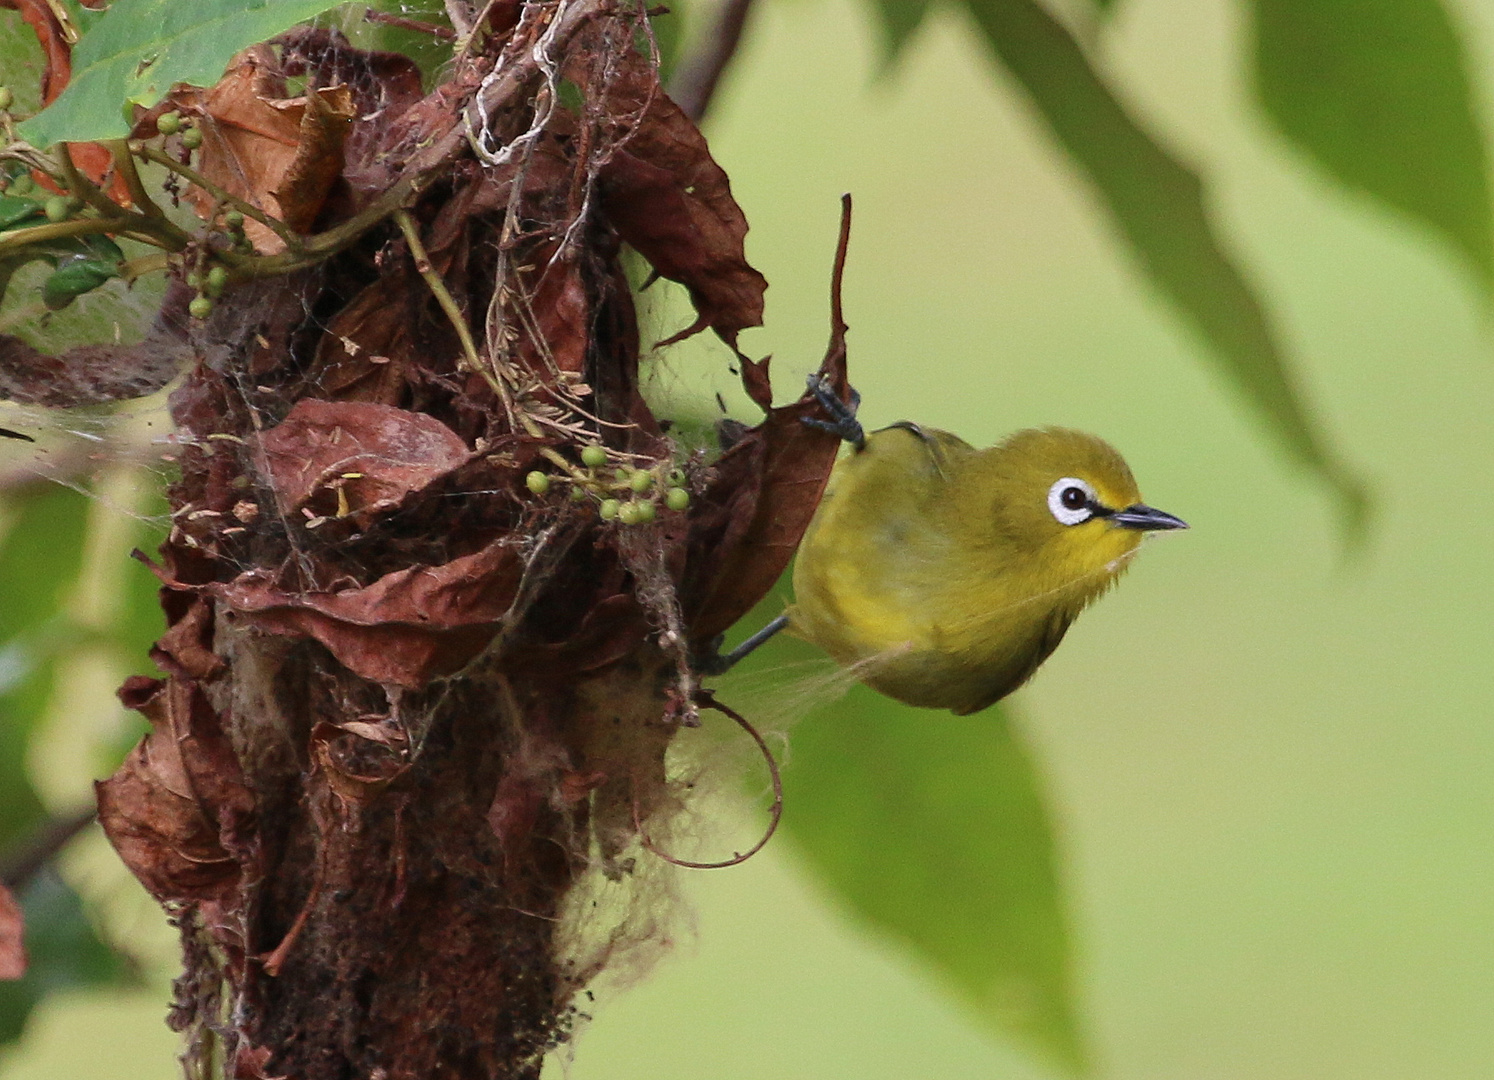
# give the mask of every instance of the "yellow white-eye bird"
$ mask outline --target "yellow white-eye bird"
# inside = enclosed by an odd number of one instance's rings
[[[1183,520],[1143,504],[1131,471],[1117,451],[1093,434],[1056,428],[1019,431],[988,450],[976,449],[950,433],[903,422],[865,437],[849,409],[813,379],[811,385],[836,422],[807,421],[840,433],[855,449],[836,465],[823,499],[799,547],[793,578],[795,602],[783,616],[724,659],[727,666],[779,628],[814,643],[844,666],[860,666],[860,679],[885,695],[911,705],[966,714],[986,708],[1024,683],[1054,650],[1077,615],[1116,581],[1148,531],[1187,528]]]

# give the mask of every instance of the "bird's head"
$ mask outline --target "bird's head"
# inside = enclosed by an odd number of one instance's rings
[[[994,540],[1008,551],[1019,552],[1048,565],[1055,573],[1118,572],[1149,531],[1187,528],[1183,520],[1144,504],[1129,466],[1114,448],[1095,436],[1069,429],[1048,428],[1019,431],[980,455],[978,483],[989,493],[987,527],[994,526]]]

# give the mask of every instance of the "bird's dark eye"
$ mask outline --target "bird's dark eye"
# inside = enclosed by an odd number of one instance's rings
[[[1095,516],[1097,502],[1095,493],[1089,484],[1081,479],[1070,477],[1063,477],[1053,483],[1048,492],[1047,505],[1054,518],[1061,524],[1067,526],[1077,525]]]

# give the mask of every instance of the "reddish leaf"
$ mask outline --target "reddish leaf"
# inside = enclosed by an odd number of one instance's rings
[[[696,322],[668,339],[674,343],[709,326],[733,346],[740,330],[762,324],[766,279],[747,262],[743,245],[748,226],[746,218],[732,196],[727,175],[711,157],[704,135],[676,104],[658,90],[653,71],[639,66],[606,86],[608,110],[617,118],[640,116],[632,133],[602,166],[597,179],[604,211],[621,237],[639,251],[661,275],[686,285],[699,316]]]
[[[164,683],[133,676],[120,690],[121,701],[145,714],[153,728],[111,778],[96,784],[100,823],[123,860],[154,896],[163,903],[193,900],[224,901],[237,888],[254,816],[254,797],[245,784],[238,761],[209,702],[195,682],[178,678]]]
[[[367,587],[333,592],[286,593],[273,585],[263,571],[251,571],[226,584],[210,586],[210,591],[265,631],[316,638],[350,671],[378,683],[420,688],[434,677],[460,669],[487,645],[514,598],[523,568],[518,552],[507,540],[497,540],[476,553],[436,566],[415,566],[386,575]]]
[[[786,568],[819,503],[839,451],[839,437],[803,422],[807,418],[826,419],[817,399],[807,393],[792,405],[772,410],[759,426],[746,432],[715,464],[716,476],[691,516],[689,573],[681,588],[681,604],[695,640],[707,641],[726,630],[762,598]],[[832,276],[830,341],[818,375],[845,401],[849,395],[844,319],[839,295],[849,237],[850,196],[844,199],[841,232]],[[765,360],[758,366],[744,366],[742,379],[755,400],[769,396]]]
[[[4,884],[0,882],[0,981],[13,981],[24,977],[27,967],[27,957],[24,945],[24,915],[20,905]]]
[[[433,417],[371,402],[344,401],[332,402],[308,398],[298,401],[282,423],[264,433],[257,441],[281,513],[289,515],[310,504],[319,495],[332,502],[326,512],[365,519],[398,505],[407,494],[421,489],[466,461],[471,454],[459,436]],[[345,501],[336,500],[340,489]]]
[[[48,104],[59,95],[70,79],[70,45],[53,9],[45,0],[0,0],[0,7],[18,11],[34,32],[46,58],[41,83],[42,104]]]

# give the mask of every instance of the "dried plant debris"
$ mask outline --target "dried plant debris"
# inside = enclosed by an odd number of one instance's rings
[[[11,892],[4,884],[0,884],[0,981],[20,980],[25,974],[27,967],[27,956],[24,944],[24,914],[20,905]]]
[[[216,87],[179,90],[135,125],[143,139],[173,110],[203,130],[195,184],[178,176],[178,190],[205,223],[177,265],[182,275],[232,255],[243,272],[177,341],[188,368],[170,403],[182,445],[168,537],[154,561],[170,628],[153,653],[165,679],[132,679],[121,692],[153,730],[98,793],[104,829],[134,872],[177,919],[187,948],[172,1024],[189,1033],[189,1069],[222,1052],[237,1077],[537,1077],[539,1056],[568,1034],[574,994],[609,961],[659,938],[658,891],[628,885],[659,864],[639,836],[664,837],[682,798],[665,753],[703,701],[688,659],[759,600],[784,569],[825,485],[839,442],[801,421],[821,408],[811,397],[771,410],[766,364],[742,360],[744,384],[768,415],[714,460],[675,447],[639,392],[637,318],[620,259],[625,242],[690,293],[698,317],[673,337],[711,329],[729,344],[762,318],[765,281],[744,258],[745,217],[698,129],[660,90],[641,8],[592,0],[486,4],[488,23],[429,94],[407,59],[356,50],[332,30],[299,30],[241,55]],[[117,353],[71,377],[94,401],[156,379]],[[838,298],[822,377],[848,396]],[[224,248],[224,206],[241,204],[268,219],[243,221],[236,255]]]

